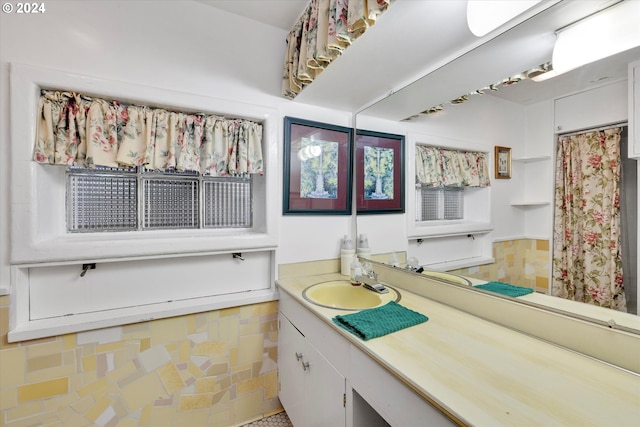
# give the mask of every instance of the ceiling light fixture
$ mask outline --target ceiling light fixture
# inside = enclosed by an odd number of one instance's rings
[[[640,46],[640,26],[637,21],[640,16],[640,1],[632,0],[626,0],[618,3],[598,13],[583,19],[557,32],[557,37],[552,56],[553,75],[561,74],[606,57]]]
[[[467,24],[471,32],[477,37],[481,37],[494,30],[539,3],[542,0],[523,0],[515,1],[493,0],[468,0],[467,7]]]
[[[470,96],[477,95],[482,95],[486,93],[486,91],[497,91],[500,86],[507,87],[521,81],[537,76],[538,77],[545,75],[540,73],[550,74],[553,71],[548,71],[550,68],[550,63],[548,62],[532,68],[523,72],[507,78],[498,83],[492,84],[462,96],[450,101],[449,104],[455,105],[464,103],[468,100]],[[427,115],[436,113],[442,111],[445,105],[441,104],[423,111],[416,115],[403,119],[403,121],[408,121],[418,117],[422,114]]]

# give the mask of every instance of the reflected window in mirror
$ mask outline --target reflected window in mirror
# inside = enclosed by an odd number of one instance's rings
[[[488,187],[490,183],[489,170],[485,153],[459,150],[426,145],[416,144],[416,177],[415,222],[443,220],[464,220],[465,188],[470,187]]]
[[[464,187],[432,187],[418,184],[416,187],[416,221],[451,220],[461,220],[464,216]]]

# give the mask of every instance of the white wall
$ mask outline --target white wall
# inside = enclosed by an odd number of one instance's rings
[[[277,140],[267,148],[277,151],[279,169],[268,173],[277,173],[280,187],[282,172],[282,117],[288,115],[340,125],[351,126],[351,113],[301,105],[280,97],[282,62],[284,55],[286,31],[245,19],[195,2],[175,1],[150,2],[144,1],[53,1],[46,3],[46,13],[39,15],[0,14],[0,289],[8,289],[10,278],[9,265],[10,251],[9,232],[11,183],[9,179],[9,148],[10,144],[9,111],[9,63],[13,62],[60,70],[72,73],[202,96],[276,108],[280,115]],[[282,217],[279,228],[282,233],[277,261],[282,263],[318,259],[338,257],[337,243],[341,235],[351,232],[351,217],[304,218]],[[22,141],[30,145],[34,141]]]

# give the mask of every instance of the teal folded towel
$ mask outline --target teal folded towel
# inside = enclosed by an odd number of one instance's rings
[[[533,289],[529,288],[522,287],[500,282],[490,282],[480,285],[474,287],[477,288],[496,293],[512,297],[517,297],[529,294],[534,292]]]
[[[406,308],[393,301],[391,301],[385,305],[370,309],[363,310],[359,312],[345,315],[337,315],[332,320],[335,324],[352,333],[365,341],[392,333],[402,329],[420,324],[428,321],[428,317],[422,314]]]

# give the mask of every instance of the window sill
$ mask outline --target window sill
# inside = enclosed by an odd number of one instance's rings
[[[272,289],[200,298],[196,301],[192,300],[176,301],[154,304],[143,307],[134,307],[55,318],[29,321],[18,325],[8,333],[8,342],[16,342],[110,327],[196,313],[277,300],[278,296],[277,291]]]
[[[199,231],[197,236],[195,231],[175,230],[158,232],[103,233],[71,234],[33,242],[24,241],[14,246],[11,263],[20,266],[57,264],[83,261],[102,262],[116,260],[151,259],[181,256],[206,255],[257,250],[271,250],[277,247],[277,240],[266,233],[239,231]]]

